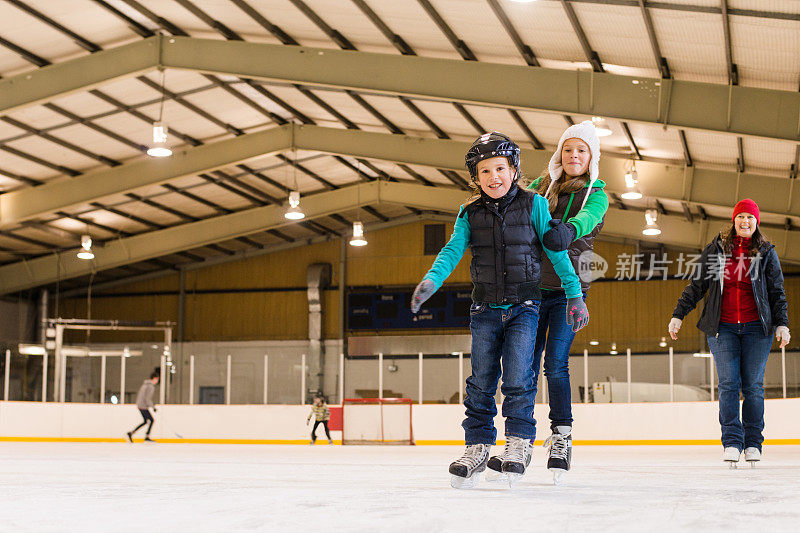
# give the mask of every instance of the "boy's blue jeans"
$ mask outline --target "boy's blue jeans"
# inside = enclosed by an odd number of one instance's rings
[[[533,416],[538,370],[533,364],[533,352],[536,336],[540,301],[530,300],[507,309],[493,308],[485,304],[472,304],[470,311],[470,327],[472,335],[471,368],[473,373],[466,381],[466,394],[465,399],[466,417],[462,424],[465,431],[466,444],[495,444],[496,436],[494,418],[497,413],[495,398],[502,367],[503,382],[501,388],[503,396],[502,413],[505,418],[505,435],[531,439],[535,439],[535,421]]]
[[[761,323],[756,321],[741,324],[727,323],[720,323],[717,337],[708,336],[708,343],[715,361],[719,382],[718,388],[719,400],[719,418],[722,434],[721,440],[724,447],[735,447],[741,451],[749,446],[761,450],[763,441],[764,417],[764,396],[763,379],[766,365],[772,343],[772,335],[764,335]],[[740,411],[739,394],[740,389],[743,397],[741,409],[741,421],[739,415]]]
[[[549,398],[551,430],[558,426],[572,426],[573,421],[571,407],[571,390],[569,370],[569,357],[571,346],[576,335],[566,321],[566,313],[567,299],[563,291],[542,290],[543,295],[539,313],[538,331],[536,338],[533,364],[537,370],[540,366],[543,350],[545,355],[544,366],[544,371],[547,381]],[[582,298],[586,301],[586,292]]]

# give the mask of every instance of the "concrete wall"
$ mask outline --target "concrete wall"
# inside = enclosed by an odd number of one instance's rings
[[[720,433],[715,402],[685,402],[684,403],[608,404],[575,405],[575,443],[695,443],[718,444]],[[166,405],[158,409],[152,437],[177,442],[192,442],[304,443],[308,440],[309,428],[305,423],[310,408],[299,405],[239,406],[194,406]],[[79,440],[122,440],[125,434],[142,420],[134,406],[119,406],[88,404],[45,404],[29,402],[0,402],[0,440],[74,439]],[[412,410],[414,438],[418,444],[463,444],[463,432],[459,424],[463,418],[463,407],[455,405],[413,405]],[[800,407],[800,399],[766,400],[766,424],[765,435],[768,444],[800,443],[800,419],[796,415]],[[546,406],[537,407],[540,440],[548,435]],[[503,433],[502,418],[498,417],[495,422],[501,440]],[[340,431],[332,435],[335,441],[340,438]],[[345,410],[345,425],[348,420]]]

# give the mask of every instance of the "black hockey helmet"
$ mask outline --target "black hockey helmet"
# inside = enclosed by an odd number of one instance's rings
[[[515,180],[519,177],[520,171],[520,149],[518,145],[512,141],[505,135],[498,132],[492,132],[484,134],[475,140],[469,149],[465,157],[465,165],[472,179],[476,180],[477,166],[478,162],[487,159],[495,157],[504,157],[508,158],[510,165],[516,170]]]

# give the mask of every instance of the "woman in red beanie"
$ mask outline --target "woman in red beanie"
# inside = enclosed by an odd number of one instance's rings
[[[735,205],[731,226],[706,246],[701,255],[696,275],[681,294],[668,327],[670,335],[675,341],[683,319],[708,292],[708,298],[697,327],[708,335],[708,343],[715,361],[718,376],[719,414],[724,449],[723,458],[734,468],[744,450],[745,459],[753,464],[760,460],[764,425],[764,400],[763,377],[774,333],[782,348],[789,343],[788,314],[780,263],[774,247],[759,230],[760,216],[758,205],[752,199],[744,199]],[[739,417],[739,399],[740,389],[744,399]]]

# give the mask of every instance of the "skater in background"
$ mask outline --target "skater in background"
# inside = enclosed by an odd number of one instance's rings
[[[599,177],[600,144],[595,128],[590,120],[568,127],[562,135],[549,163],[542,176],[533,181],[528,187],[548,199],[552,228],[543,235],[543,245],[554,251],[567,250],[574,269],[580,276],[579,257],[586,252],[592,253],[595,238],[602,228],[609,201],[604,189],[605,184]],[[551,435],[545,442],[548,452],[547,468],[553,472],[556,484],[571,465],[572,431],[571,389],[569,370],[569,356],[575,333],[565,320],[567,298],[549,258],[545,256],[542,261],[541,274],[542,296],[533,362],[534,367],[538,369],[544,351],[544,373],[547,380],[549,398]],[[582,297],[585,302],[591,280],[590,276],[581,276]]]
[[[328,440],[328,444],[332,444],[332,440],[330,434],[328,422],[330,418],[330,411],[322,395],[316,395],[313,400],[312,407],[307,419],[307,426],[313,416],[316,419],[311,433],[311,440],[310,445],[314,444],[316,440],[316,431],[318,426],[322,424]]]
[[[495,472],[507,474],[510,485],[522,475],[530,462],[535,434],[534,403],[538,370],[532,363],[541,296],[540,288],[542,253],[541,241],[551,218],[546,200],[533,192],[518,188],[517,181],[520,176],[519,147],[502,133],[485,133],[473,143],[464,158],[476,193],[459,210],[452,236],[413,293],[411,307],[412,313],[417,313],[424,302],[434,294],[454,269],[468,248],[473,252],[470,272],[473,284],[470,326],[472,337],[471,362],[472,374],[466,381],[466,417],[462,424],[465,434],[466,449],[463,455],[449,466],[453,488],[468,488],[474,486],[480,473],[487,468],[490,447],[497,441],[494,420],[496,413],[495,395],[502,368],[502,386],[506,444],[502,455],[493,461]],[[568,305],[566,320],[577,331],[588,323],[588,313],[582,298],[580,282],[565,251],[553,252],[545,249],[567,295]]]
[[[743,450],[746,460],[753,464],[761,458],[764,423],[764,398],[763,377],[774,334],[782,348],[790,342],[787,301],[785,296],[781,266],[775,248],[759,230],[760,217],[758,205],[752,199],[744,199],[735,205],[731,225],[705,247],[700,258],[700,271],[683,292],[675,308],[668,329],[674,341],[684,318],[708,291],[708,298],[697,326],[705,334],[716,365],[718,377],[719,417],[724,448],[723,459],[735,467]],[[740,419],[739,404],[740,389],[744,399]]]
[[[152,372],[149,379],[144,380],[137,394],[136,405],[140,412],[143,418],[143,422],[131,431],[127,433],[128,442],[132,442],[133,434],[145,425],[149,423],[145,436],[144,441],[151,442],[150,435],[154,421],[154,418],[149,409],[152,409],[155,413],[157,410],[153,403],[153,396],[155,389],[155,385],[159,384],[160,374],[158,368]]]

